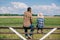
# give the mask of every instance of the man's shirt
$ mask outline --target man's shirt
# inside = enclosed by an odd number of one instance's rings
[[[31,24],[30,20],[31,21],[30,19],[32,19],[32,13],[28,12],[24,12],[24,24],[23,22],[24,27],[29,27]]]

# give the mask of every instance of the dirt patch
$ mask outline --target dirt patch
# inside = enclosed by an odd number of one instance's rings
[[[0,18],[23,18],[23,16],[0,16]],[[45,16],[45,18],[60,18],[60,17],[52,16]],[[33,16],[33,18],[37,18],[37,16]]]
[[[0,16],[0,18],[23,18],[23,16]]]

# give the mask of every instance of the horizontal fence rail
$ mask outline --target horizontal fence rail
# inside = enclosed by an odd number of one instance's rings
[[[0,34],[16,34],[13,32],[0,32]],[[0,40],[21,40],[19,39],[12,39],[6,38],[4,39],[5,38],[1,39]],[[25,29],[22,27],[13,27],[11,28],[18,29]],[[0,27],[0,29],[9,29],[9,27]],[[60,32],[55,32],[51,34],[56,34],[60,35]],[[60,40],[60,39],[45,39],[48,40]],[[54,28],[52,28],[42,28],[45,29],[49,29],[47,30],[52,29]],[[41,34],[43,33],[39,33],[35,32],[37,33],[32,33],[35,34]],[[57,30],[60,30],[60,28],[57,28]],[[39,40],[37,39],[31,39],[34,40]],[[44,31],[43,34],[46,34]],[[24,34],[26,33],[22,33],[20,34]],[[38,28],[33,28],[36,29]]]
[[[3,39],[0,39],[1,40],[21,40],[19,39],[14,39],[7,38]],[[60,40],[60,39],[44,39],[47,40]],[[38,39],[30,39],[33,40],[40,40]]]
[[[16,34],[13,32],[0,32],[0,34]],[[18,29],[25,29],[22,27],[13,27],[11,28]],[[9,29],[9,27],[0,27],[0,29]],[[43,34],[41,33],[36,33],[38,32],[34,33],[32,34]],[[60,33],[59,33],[54,32],[54,33],[51,34],[60,34]],[[45,29],[54,29],[52,28],[42,28]],[[59,30],[60,30],[60,28],[56,28]],[[24,34],[26,33],[22,33],[20,34]],[[46,33],[42,33],[44,34],[46,34]],[[38,28],[33,28],[36,29]]]
[[[11,28],[18,29],[23,29],[23,27],[13,27]],[[9,27],[0,27],[0,29],[9,29]],[[49,28],[45,27],[47,28],[42,28],[45,29],[52,29],[54,28]],[[60,30],[60,28],[56,28],[59,30]],[[36,29],[38,28],[33,28]]]
[[[13,32],[0,32],[0,34],[16,34]],[[45,33],[32,33],[35,34],[47,34]],[[51,34],[60,34],[60,33],[55,33],[57,32],[53,33]],[[22,33],[20,34],[24,34],[26,33]],[[28,34],[29,34],[29,33],[28,32]]]

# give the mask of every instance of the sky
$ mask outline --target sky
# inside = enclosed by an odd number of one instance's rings
[[[41,12],[45,15],[60,15],[60,0],[0,0],[0,14],[6,14],[4,13],[11,14],[24,14],[24,12],[28,9],[26,8],[31,7],[32,8],[32,12],[33,14],[37,14]]]

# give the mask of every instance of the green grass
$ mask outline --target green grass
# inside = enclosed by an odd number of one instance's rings
[[[22,26],[23,23],[23,19],[21,18],[0,18],[0,26]]]
[[[4,38],[7,39],[5,38],[11,39],[15,39],[13,38],[18,39],[19,37],[15,34],[0,34],[0,39]],[[12,37],[12,35],[13,35],[13,36]]]
[[[12,27],[10,26],[17,27],[22,27],[23,25],[23,18],[0,18],[0,26],[9,26]],[[56,17],[52,18],[47,18],[49,17],[45,18],[45,27],[59,27],[60,25],[60,17],[54,18]],[[0,34],[0,38],[13,38],[11,39],[15,38],[19,38],[18,39],[20,38],[16,35],[14,34]],[[60,39],[60,34],[51,34],[50,36],[45,39],[51,39],[49,38],[53,39],[55,38],[56,39]],[[45,34],[34,34],[34,36],[33,34],[34,38],[40,38]],[[5,29],[0,29],[0,32],[13,32],[11,30]],[[36,26],[37,22],[36,24],[37,21],[36,20],[38,19],[34,18],[33,21],[34,26]],[[22,30],[16,30],[19,32],[24,32],[24,30],[20,31]],[[51,30],[44,30],[44,32],[49,32]],[[60,30],[56,30],[55,32],[60,32]],[[38,32],[36,30],[33,32]],[[25,35],[23,34],[22,34],[23,36]],[[13,35],[13,36],[12,37],[12,35]]]
[[[0,26],[19,26],[17,27],[23,26],[23,18],[0,18]],[[60,26],[60,17],[56,17],[58,18],[45,18],[45,26]],[[38,19],[34,18],[33,21],[34,26],[36,26],[37,22],[36,24],[37,21],[36,20]]]
[[[8,38],[11,39],[9,38],[14,39],[19,39],[19,37],[15,34],[0,34],[0,38]],[[45,39],[60,39],[60,34],[52,34],[50,35]],[[33,37],[35,39],[39,39],[45,35],[46,34],[34,34]],[[12,32],[12,31],[7,29],[2,29],[2,30],[0,28],[0,32]],[[20,29],[16,31],[20,32],[19,33],[23,32],[25,30],[20,31],[22,30]],[[44,30],[44,32],[48,33],[50,30]],[[56,30],[55,32],[60,32],[60,30]],[[34,30],[34,33],[38,32],[36,31],[38,30]],[[25,37],[23,33],[22,35]],[[5,31],[1,31],[3,30]]]
[[[0,38],[10,38],[15,39],[13,38],[19,39],[19,37],[15,34],[0,34]],[[52,34],[45,39],[60,39],[60,34]],[[38,39],[45,35],[46,34],[34,34],[33,36],[35,40],[37,38]],[[0,29],[0,32],[13,32],[11,30],[7,29]],[[25,30],[19,29],[16,30],[20,33],[23,33],[24,31]],[[47,29],[42,32],[47,33],[51,30],[47,30]],[[60,30],[56,30],[55,32],[60,32]],[[36,31],[38,30],[34,30],[34,33],[38,32]],[[24,34],[22,34],[24,36],[25,38]],[[2,31],[3,30],[5,31]]]
[[[49,25],[56,26],[60,25],[60,18],[46,18],[45,21],[45,25]]]

